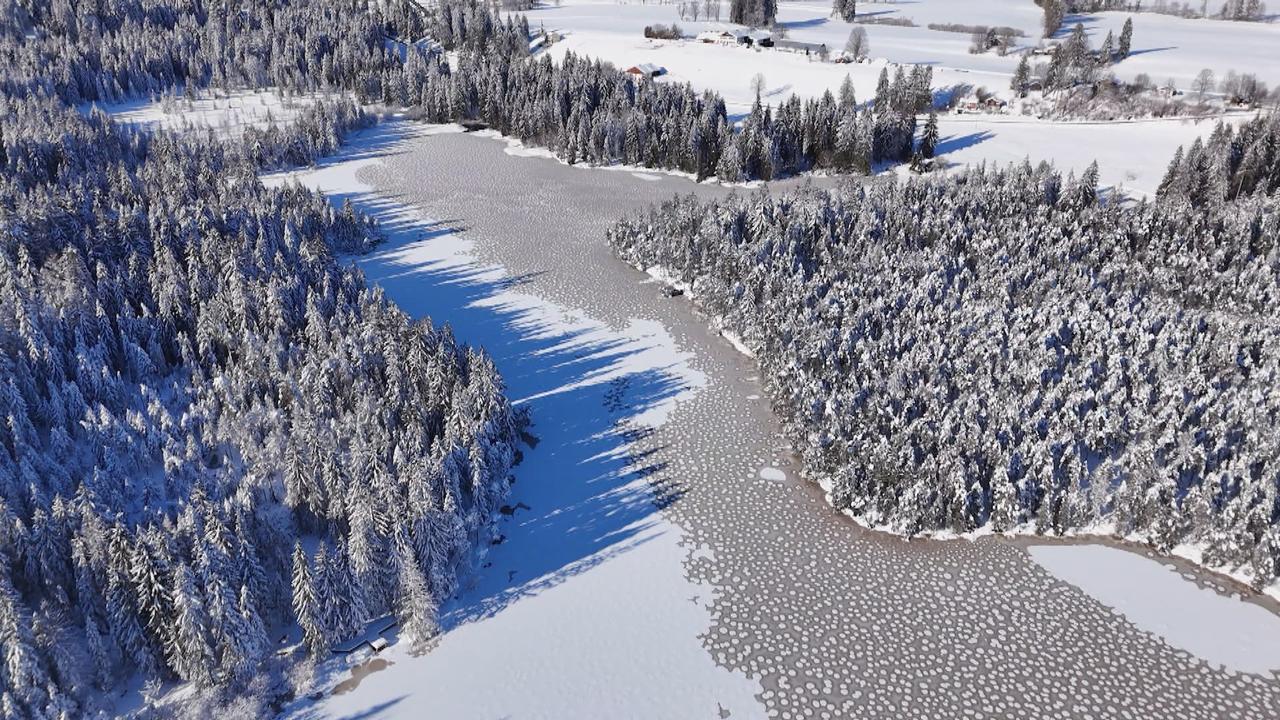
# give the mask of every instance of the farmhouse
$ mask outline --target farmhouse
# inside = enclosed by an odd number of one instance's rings
[[[761,47],[772,47],[774,44],[772,33],[766,30],[753,30],[745,34],[746,40],[745,44],[749,46],[753,45]]]
[[[636,79],[648,79],[664,75],[666,72],[665,68],[651,63],[643,63],[627,68],[626,73]]]
[[[799,53],[809,56],[817,56],[825,58],[828,54],[828,49],[826,45],[822,43],[813,43],[782,39],[778,39],[772,43],[776,49]]]
[[[957,107],[957,112],[961,113],[968,112],[979,112],[983,111],[994,112],[1004,112],[1009,104],[1005,101],[993,96],[983,99],[976,97],[970,96],[961,101]]]
[[[696,38],[699,42],[711,44],[719,44],[729,46],[750,45],[754,42],[752,38],[753,31],[742,29],[733,29],[731,30],[710,30],[699,33]],[[754,31],[763,32],[767,35],[767,31]]]

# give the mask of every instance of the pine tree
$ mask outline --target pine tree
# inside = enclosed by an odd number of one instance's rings
[[[923,132],[919,150],[921,155],[926,159],[933,158],[939,139],[939,132],[937,116],[936,112],[931,110],[928,116]]]
[[[10,580],[8,562],[0,562],[0,661],[4,662],[0,680],[8,695],[32,709],[41,708],[48,699],[46,688],[49,682],[46,671],[41,662],[31,628],[31,620]],[[19,712],[15,717],[27,714]]]
[[[876,89],[874,97],[874,107],[877,113],[882,113],[887,112],[890,108],[890,82],[887,67],[882,69],[879,75]]]
[[[172,667],[179,677],[201,686],[208,686],[214,683],[213,667],[215,654],[206,630],[210,623],[204,604],[195,588],[193,572],[184,564],[179,564],[174,570],[172,582],[173,633],[166,650]]]
[[[439,632],[436,617],[438,610],[412,549],[408,543],[402,540],[397,543],[395,556],[398,570],[398,599],[396,605],[396,614],[406,635],[412,636],[417,644],[427,641]]]
[[[854,22],[856,15],[856,0],[834,0],[833,5],[833,14],[837,14],[846,22]]]
[[[1030,68],[1027,55],[1024,54],[1020,59],[1011,82],[1011,88],[1021,96],[1025,96],[1030,79]]]
[[[304,642],[314,657],[320,657],[328,647],[328,636],[323,621],[322,611],[308,561],[300,543],[296,543],[293,552],[292,598],[294,616],[302,630]]]
[[[1061,28],[1066,12],[1063,0],[1042,0],[1043,16],[1043,37],[1049,38],[1056,34]]]
[[[1132,17],[1126,19],[1119,37],[1117,51],[1120,58],[1124,59],[1130,56],[1132,43],[1133,25]]]
[[[1098,52],[1098,62],[1103,65],[1108,65],[1112,63],[1115,58],[1115,38],[1112,32],[1109,31],[1104,40]]]
[[[855,111],[857,105],[854,87],[850,76],[847,73],[845,77],[842,81],[839,90],[838,106],[841,114],[848,114]]]

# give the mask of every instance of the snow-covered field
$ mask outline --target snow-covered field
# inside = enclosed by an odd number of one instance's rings
[[[1187,90],[1202,69],[1209,68],[1220,81],[1230,71],[1253,74],[1273,88],[1280,83],[1280,23],[1236,22],[1210,19],[1184,18],[1148,13],[1105,12],[1091,15],[1067,16],[1062,35],[1078,22],[1083,24],[1094,48],[1098,48],[1109,31],[1118,37],[1126,18],[1132,18],[1134,25],[1134,44],[1131,56],[1113,67],[1115,74],[1122,79],[1131,79],[1138,74],[1147,73],[1156,84],[1172,79],[1178,88]]]
[[[1135,28],[1132,56],[1112,68],[1119,78],[1129,79],[1144,72],[1160,83],[1172,77],[1184,89],[1203,68],[1210,68],[1220,77],[1230,70],[1254,73],[1272,86],[1280,82],[1280,23],[1247,23],[1202,19],[1188,19],[1150,13],[1103,13],[1067,16],[1059,36],[1064,36],[1077,23],[1083,24],[1095,49],[1110,30],[1118,36],[1126,18],[1133,17]],[[859,2],[860,18],[910,20],[915,27],[865,24],[872,57],[893,62],[931,64],[938,71],[973,73],[978,82],[994,81],[993,90],[1003,90],[1018,60],[1016,53],[1002,58],[994,53],[969,54],[970,34],[929,29],[928,25],[1010,26],[1024,33],[1017,40],[1017,48],[1035,47],[1042,41],[1042,10],[1030,0],[988,0],[978,3],[960,3],[953,0],[916,0],[912,2]],[[689,36],[705,29],[728,28],[728,2],[721,2],[719,21],[680,19],[677,2],[642,2],[638,0],[566,0],[560,5],[546,4],[527,12],[531,26],[565,32],[567,46],[574,49],[594,47],[601,35],[643,42],[642,30],[645,25],[677,23]],[[778,23],[789,39],[826,44],[834,53],[843,48],[853,25],[831,14],[831,3],[811,0],[778,2]],[[620,62],[638,63],[624,54],[620,46]],[[773,57],[784,53],[765,50],[761,54]],[[751,76],[744,72],[742,85]]]
[[[860,11],[870,16],[910,18],[917,27],[864,25],[871,41],[871,62],[839,65],[780,50],[728,47],[689,40],[646,40],[641,33],[646,24],[677,22],[688,35],[704,29],[734,27],[726,22],[681,21],[675,4],[609,0],[565,0],[561,6],[545,5],[528,12],[531,27],[560,31],[566,36],[547,51],[557,58],[569,51],[609,61],[620,67],[653,62],[669,71],[659,82],[686,83],[721,93],[731,114],[747,112],[755,98],[750,84],[756,73],[765,76],[765,102],[777,102],[792,94],[814,98],[829,90],[835,92],[848,75],[861,101],[872,98],[880,71],[897,63],[923,63],[934,67],[934,88],[983,87],[1005,94],[1018,58],[968,54],[969,35],[928,29],[930,23],[1005,25],[1024,30],[1023,47],[1040,43],[1041,10],[1029,0],[1001,0],[973,5],[938,0],[860,4]],[[1057,122],[1012,115],[946,115],[940,118],[942,141],[938,153],[953,165],[1047,160],[1078,174],[1096,159],[1102,183],[1135,196],[1153,193],[1177,147],[1211,132],[1216,120],[1154,120],[1106,123]],[[1135,15],[1135,55],[1115,67],[1121,78],[1148,72],[1157,83],[1171,77],[1184,89],[1210,58],[1219,78],[1234,66],[1280,83],[1280,24],[1230,23],[1144,14]],[[842,48],[852,25],[832,16],[828,2],[780,2],[779,22],[790,38]],[[1107,13],[1079,18],[1094,34],[1123,24],[1125,13]],[[1223,52],[1224,37],[1243,52]],[[720,18],[728,20],[728,4],[722,3]]]
[[[1064,171],[1080,173],[1093,161],[1098,161],[1100,184],[1129,196],[1153,196],[1177,148],[1191,145],[1196,138],[1211,133],[1216,121],[1171,120],[1159,119],[1105,123],[1083,122],[1051,122],[1012,116],[947,115],[939,118],[940,141],[938,155],[957,165],[1002,164],[1028,159],[1033,163],[1049,161]]]
[[[283,125],[295,117],[314,99],[309,96],[280,97],[276,92],[269,91],[238,91],[227,94],[202,92],[190,100],[182,96],[154,101],[143,99],[108,105],[102,108],[118,121],[146,127],[179,130],[190,128],[211,128],[222,136],[236,137],[247,127],[265,128],[272,123]]]

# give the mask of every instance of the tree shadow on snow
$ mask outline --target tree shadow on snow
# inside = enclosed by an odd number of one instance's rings
[[[652,447],[641,415],[686,389],[685,379],[651,355],[657,341],[639,335],[627,336],[588,322],[568,322],[522,289],[540,273],[509,276],[499,268],[468,261],[449,251],[469,241],[456,222],[428,222],[387,194],[328,192],[329,200],[339,207],[348,199],[356,209],[377,218],[387,241],[356,261],[368,280],[409,315],[452,327],[459,341],[481,347],[494,359],[513,401],[529,407],[533,424],[529,432],[538,439],[536,448],[524,448],[524,460],[513,472],[516,480],[495,537],[475,572],[465,579],[460,593],[442,606],[441,625],[447,630],[496,614],[522,598],[538,594],[666,532],[657,512],[680,499],[682,490],[664,477],[663,447]],[[327,163],[397,151],[397,130],[376,128],[360,136],[347,153]],[[365,135],[375,135],[366,147]]]
[[[827,24],[830,18],[822,17],[817,17],[803,20],[789,21],[776,23],[778,26],[790,30],[817,27]]]
[[[1100,24],[1100,20],[1097,16],[1086,14],[1067,14],[1064,18],[1061,26],[1058,31],[1053,34],[1052,39],[1061,40],[1069,37],[1072,33],[1077,25],[1083,25],[1086,34],[1091,34],[1094,27]],[[1100,39],[1092,43],[1096,46],[1101,41]]]
[[[407,697],[403,695],[377,704],[358,712],[343,716],[338,720],[373,720],[384,717],[386,712],[390,710],[403,701]]]
[[[1131,50],[1128,56],[1129,57],[1178,49],[1178,46],[1165,46],[1163,47],[1156,47]]]
[[[935,146],[935,155],[943,155],[977,145],[995,137],[994,133],[986,130],[962,135],[952,135],[944,138]]]

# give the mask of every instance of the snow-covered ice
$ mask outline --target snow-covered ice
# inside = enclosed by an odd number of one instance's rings
[[[342,155],[313,170],[269,176],[269,184],[295,180],[379,218],[389,237],[385,247],[357,260],[368,277],[408,312],[450,321],[460,339],[484,346],[494,357],[514,399],[531,406],[537,443],[519,467],[512,501],[528,505],[499,527],[506,541],[488,550],[484,564],[458,599],[443,609],[445,632],[431,652],[414,657],[401,642],[380,656],[392,662],[348,690],[294,709],[299,716],[346,717],[377,710],[378,717],[420,718],[425,709],[448,718],[578,718],[586,708],[600,717],[686,718],[692,715],[714,717],[722,708],[738,719],[764,716],[755,696],[762,688],[742,673],[718,667],[699,639],[710,627],[711,588],[685,578],[681,529],[655,510],[655,498],[644,478],[632,470],[624,431],[663,423],[676,402],[704,384],[661,323],[637,319],[617,329],[520,290],[501,267],[481,265],[472,254],[471,241],[411,208],[384,198],[358,179],[359,172],[422,130],[406,122],[392,122],[356,136]],[[628,405],[622,400],[629,386],[652,385],[644,398]]]
[[[752,696],[761,688],[741,674],[717,669],[697,638],[708,626],[709,591],[686,581],[679,561],[685,554],[672,527],[654,527],[635,539],[629,549],[584,561],[589,567],[568,569],[572,577],[516,602],[490,618],[454,627],[431,652],[415,657],[400,643],[380,655],[393,664],[366,677],[354,691],[327,697],[320,706],[324,717],[353,717],[369,710],[374,697],[387,704],[377,718],[420,718],[428,708],[433,718],[546,718],[550,720],[584,717],[666,718],[715,717],[720,707],[736,718],[764,717]]]
[[[380,656],[395,662],[365,676],[349,691],[294,708],[295,717],[415,717],[435,702],[445,717],[646,717],[752,716],[904,717],[949,720],[965,713],[982,717],[1039,717],[1048,702],[1059,708],[1055,718],[1122,717],[1123,708],[1150,708],[1150,717],[1219,720],[1226,697],[1237,717],[1268,720],[1280,712],[1278,684],[1252,675],[1223,671],[1120,618],[1111,608],[1042,571],[1020,546],[991,538],[954,542],[902,539],[859,529],[825,503],[820,491],[805,483],[766,480],[761,469],[791,469],[793,460],[760,389],[759,370],[680,299],[665,298],[654,281],[624,268],[603,245],[608,219],[678,191],[720,198],[729,189],[663,176],[657,182],[505,152],[507,143],[443,127],[435,137],[408,138],[381,128],[365,134],[348,158],[368,158],[348,198],[388,220],[394,242],[360,263],[369,277],[408,311],[450,321],[463,339],[483,344],[495,356],[515,395],[533,406],[538,445],[519,468],[513,499],[531,506],[499,525],[507,540],[491,549],[469,590],[445,611],[446,634],[432,653],[416,659],[395,645]],[[683,356],[672,367],[691,366],[708,384],[689,393],[665,372],[604,376],[634,345],[598,348],[537,322],[526,327],[522,302],[479,304],[473,301],[508,292],[536,294],[567,316],[601,319],[617,332],[649,332],[636,318],[656,319]],[[675,412],[652,435],[629,446],[602,429],[601,407],[624,421],[671,396],[679,397]],[[447,661],[492,679],[472,713],[428,676]],[[628,453],[653,469],[653,488],[672,481],[679,494],[657,515],[648,487],[636,488],[625,472]],[[656,677],[651,645],[634,638],[648,630],[674,646]],[[584,611],[581,627],[594,634],[608,620],[612,629],[584,649],[567,618]],[[592,671],[566,690],[558,672],[582,672],[576,652],[589,652]],[[449,221],[426,228],[402,202]],[[449,681],[474,691],[470,678],[448,674]],[[492,272],[482,262],[499,262],[512,273]],[[612,582],[637,599],[611,594]]]
[[[785,473],[781,470],[775,467],[765,467],[760,470],[759,473],[760,478],[765,480],[779,482],[786,479]]]
[[[1076,586],[1102,603],[1119,611],[1135,625],[1162,638],[1166,642],[1207,661],[1234,671],[1262,674],[1280,670],[1280,618],[1259,605],[1241,601],[1238,596],[1228,597],[1187,580],[1172,565],[1115,547],[1093,544],[1032,545],[1028,551],[1036,561],[1060,579]]]

